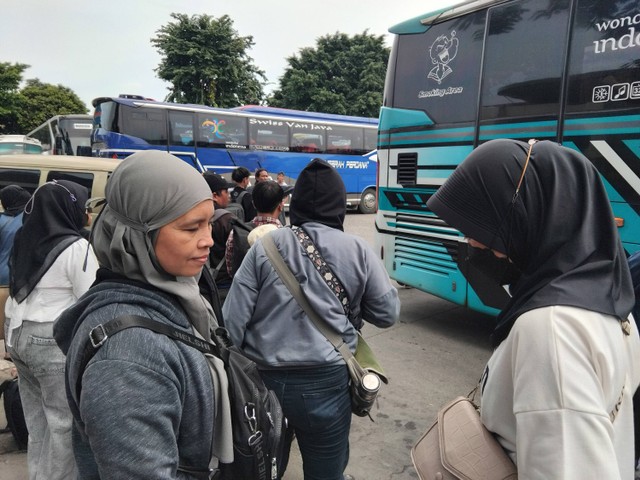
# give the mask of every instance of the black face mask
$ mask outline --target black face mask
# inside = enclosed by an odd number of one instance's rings
[[[521,274],[520,270],[510,261],[506,258],[500,258],[495,256],[491,250],[487,249],[481,249],[467,246],[468,252],[463,272],[470,285],[485,304],[495,308],[501,309],[506,305],[510,298],[503,286],[514,284],[519,278]]]
[[[521,274],[520,270],[506,257],[497,257],[490,249],[482,249],[468,246],[468,264],[473,267],[479,270],[489,279],[494,283],[501,286],[506,285],[510,285],[516,282],[519,278]]]

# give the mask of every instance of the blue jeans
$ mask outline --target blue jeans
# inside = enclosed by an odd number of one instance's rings
[[[344,364],[304,369],[278,370],[265,370],[261,371],[265,384],[277,394],[289,425],[281,475],[283,474],[288,462],[289,453],[294,433],[297,440],[303,462],[304,480],[343,480],[343,473],[349,461],[349,435],[351,420],[351,411],[348,370]]]
[[[68,480],[77,478],[77,471],[72,449],[71,438],[72,415],[67,402],[65,386],[65,357],[53,338],[53,322],[42,323],[26,321],[13,332],[12,340],[13,346],[9,348],[13,360],[18,370],[19,386],[26,424],[29,432],[27,459],[30,480]]]

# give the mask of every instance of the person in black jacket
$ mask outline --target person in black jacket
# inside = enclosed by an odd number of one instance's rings
[[[215,173],[207,171],[202,175],[211,189],[213,198],[215,211],[213,220],[212,235],[214,243],[210,251],[209,259],[212,272],[218,292],[220,303],[223,303],[231,284],[231,278],[225,267],[225,245],[231,231],[231,221],[234,216],[231,212],[225,210],[230,202],[230,197],[228,189],[234,185],[228,182],[221,176]]]
[[[251,221],[256,215],[256,210],[253,204],[252,195],[247,189],[249,182],[250,173],[248,169],[244,167],[238,167],[232,171],[232,179],[235,183],[235,187],[231,194],[231,201],[242,205],[244,212],[244,221],[247,222]]]

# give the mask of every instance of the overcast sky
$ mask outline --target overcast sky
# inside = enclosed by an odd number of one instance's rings
[[[286,58],[298,52],[302,47],[314,47],[318,37],[339,32],[352,35],[368,29],[369,33],[386,36],[387,45],[391,45],[392,35],[387,32],[390,27],[407,19],[422,15],[442,7],[457,4],[461,0],[325,0],[318,2],[303,0],[12,0],[0,0],[0,62],[23,63],[31,66],[24,73],[24,79],[38,78],[42,82],[70,87],[89,107],[93,98],[101,96],[116,96],[122,93],[137,94],[161,100],[166,96],[168,84],[157,78],[154,70],[160,62],[160,56],[150,42],[160,27],[168,23],[172,12],[188,14],[206,14],[217,17],[227,14],[232,18],[236,31],[242,36],[252,35],[256,45],[248,52],[258,67],[265,71],[268,80],[267,91],[274,90],[287,65]]]

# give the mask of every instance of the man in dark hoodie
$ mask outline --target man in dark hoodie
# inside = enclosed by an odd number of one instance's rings
[[[229,295],[235,300],[222,306],[226,324],[235,345],[258,364],[265,382],[278,396],[291,427],[288,433],[289,447],[295,432],[302,457],[305,480],[342,480],[349,457],[348,441],[351,417],[348,371],[342,356],[316,328],[279,278],[265,253],[262,243],[259,239],[248,252],[234,279]],[[398,319],[400,306],[397,291],[391,284],[381,262],[364,240],[343,232],[343,222],[346,211],[346,191],[340,175],[325,161],[315,158],[301,173],[296,183],[290,207],[290,222],[306,232],[334,275],[342,282],[351,306],[348,317],[341,303],[306,254],[292,228],[281,228],[269,233],[312,305],[355,352],[357,331],[365,320],[379,327],[389,327]]]

